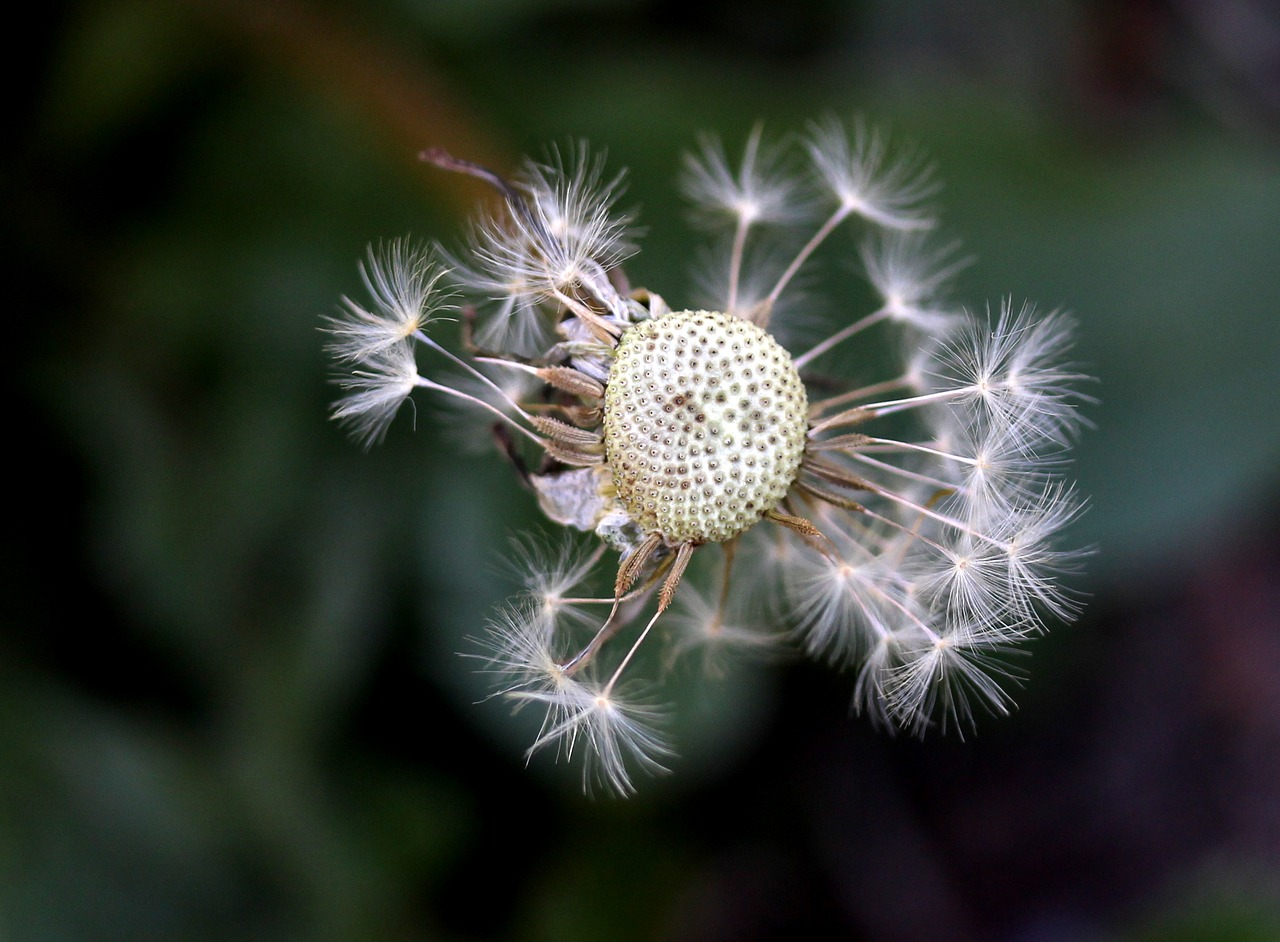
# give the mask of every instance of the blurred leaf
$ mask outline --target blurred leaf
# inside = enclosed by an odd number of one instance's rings
[[[530,942],[585,942],[607,938],[621,942],[661,938],[687,877],[685,851],[679,841],[639,813],[586,815],[577,833],[568,836],[531,885],[529,897],[522,902],[516,938]]]
[[[76,5],[71,27],[63,39],[46,110],[47,129],[58,139],[92,147],[101,135],[141,122],[163,99],[182,87],[192,74],[213,61],[213,50],[183,3],[156,4],[143,0],[99,0]]]
[[[1254,876],[1242,874],[1225,880],[1226,885],[1219,885],[1219,878],[1209,878],[1206,885],[1192,890],[1189,898],[1182,898],[1146,919],[1144,925],[1126,937],[1136,942],[1270,942],[1280,937],[1280,898],[1273,887],[1267,890]]]
[[[77,482],[19,496],[37,509],[82,500],[41,579],[9,582],[24,620],[3,625],[0,711],[0,936],[18,938],[413,939],[502,933],[528,939],[679,936],[675,910],[715,843],[775,843],[823,898],[838,885],[801,835],[758,812],[801,795],[826,822],[816,784],[751,750],[774,710],[775,669],[734,668],[722,681],[672,674],[681,699],[678,776],[629,803],[581,800],[575,769],[523,770],[525,734],[458,655],[511,585],[496,566],[510,535],[537,524],[535,504],[493,454],[466,455],[431,409],[399,417],[385,446],[364,455],[324,418],[331,398],[318,324],[343,295],[361,291],[356,265],[367,243],[405,234],[454,242],[462,228],[445,208],[475,197],[474,183],[424,171],[416,149],[436,142],[500,166],[507,137],[529,150],[583,136],[631,171],[629,196],[648,231],[632,277],[681,304],[697,244],[674,188],[680,153],[705,129],[737,146],[757,118],[784,134],[827,112],[864,114],[938,158],[947,231],[980,260],[963,275],[963,300],[978,309],[1008,293],[1078,313],[1081,360],[1101,378],[1077,470],[1094,507],[1075,535],[1103,546],[1089,571],[1105,587],[1213,548],[1209,538],[1256,518],[1258,496],[1277,486],[1280,326],[1272,282],[1280,245],[1280,194],[1275,147],[1202,125],[1158,101],[1151,121],[1109,125],[1089,110],[1054,111],[1043,94],[1062,76],[1036,46],[1005,41],[1029,28],[991,10],[875,14],[875,4],[812,6],[827,35],[802,58],[771,57],[719,23],[633,0],[400,0],[385,4],[93,1],[66,6],[34,138],[24,144],[14,225],[43,266],[16,316],[40,330],[37,362],[20,362],[21,410],[52,421],[30,477],[47,469],[47,450],[65,450]],[[986,794],[1041,796],[1009,747],[1026,725],[984,741],[995,791],[972,788],[985,760],[967,744],[910,744],[929,774],[890,783],[921,828],[918,853],[940,869],[1037,838],[1028,814],[1020,837],[946,818],[955,781],[976,807]],[[1264,893],[1156,915],[1138,939],[1254,939],[1278,932]],[[1007,44],[1011,84],[964,87],[940,52],[956,34],[983,48]],[[980,915],[1004,926],[1054,904],[1087,909],[1064,882]],[[777,699],[794,726],[771,735],[815,749],[837,736],[809,723],[808,687]],[[1058,5],[1048,18],[1069,31],[1079,10]],[[1133,877],[1144,889],[1166,878],[1170,863]],[[469,876],[492,892],[477,915]],[[13,553],[27,553],[30,523],[19,524]],[[1095,39],[1070,32],[1058,52]]]

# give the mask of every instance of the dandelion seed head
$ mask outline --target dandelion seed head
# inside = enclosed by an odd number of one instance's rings
[[[433,150],[432,163],[486,180],[499,191],[501,207],[477,217],[459,250],[397,242],[371,253],[361,272],[370,302],[347,300],[328,326],[346,394],[332,411],[365,444],[378,440],[411,393],[448,403],[502,450],[550,523],[578,535],[575,540],[516,540],[506,554],[522,588],[494,616],[478,646],[496,698],[540,720],[529,754],[581,762],[584,789],[630,794],[639,775],[664,772],[673,754],[663,732],[668,710],[661,679],[642,683],[652,647],[669,643],[667,664],[688,656],[712,678],[733,666],[733,652],[764,653],[788,646],[851,674],[853,708],[879,726],[916,733],[969,729],[979,713],[1007,714],[1022,673],[1010,658],[1052,622],[1071,619],[1080,601],[1068,585],[1082,555],[1060,545],[1083,504],[1065,475],[1067,451],[1083,427],[1084,377],[1070,359],[1073,319],[1003,299],[995,312],[976,317],[950,299],[953,278],[967,263],[953,242],[934,242],[936,180],[926,159],[863,122],[814,122],[801,140],[776,145],[757,126],[734,161],[718,138],[705,137],[685,163],[682,185],[698,223],[719,228],[716,253],[699,253],[694,281],[707,290],[705,308],[668,303],[664,294],[631,284],[622,268],[639,247],[633,216],[616,208],[624,180],[581,144],[524,163],[511,179]],[[851,311],[857,291],[812,264],[815,253],[848,226],[860,233],[852,280],[868,283],[877,298],[871,311]],[[462,306],[459,354],[429,331],[456,302]],[[863,363],[857,381],[832,367],[835,348]],[[845,320],[815,341],[813,328],[829,310]],[[445,368],[421,376],[418,354]],[[808,349],[789,350],[780,339],[808,338]]]

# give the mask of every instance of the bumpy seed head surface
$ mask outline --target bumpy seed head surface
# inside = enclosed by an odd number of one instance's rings
[[[789,355],[764,329],[719,311],[677,311],[638,324],[622,334],[604,393],[604,449],[620,502],[645,532],[661,534],[669,543],[725,541],[750,528],[783,499],[798,474],[807,430],[807,394]]]

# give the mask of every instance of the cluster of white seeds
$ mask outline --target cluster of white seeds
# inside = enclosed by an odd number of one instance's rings
[[[975,706],[1003,714],[1013,707],[1006,688],[1021,676],[1008,655],[1076,605],[1061,577],[1075,568],[1078,555],[1055,544],[1081,506],[1062,464],[1081,420],[1080,375],[1070,363],[1071,319],[1004,302],[984,319],[957,308],[947,299],[947,283],[963,263],[931,241],[933,179],[912,151],[893,158],[882,134],[833,120],[815,123],[789,152],[752,133],[736,166],[710,138],[688,161],[685,188],[703,221],[722,227],[727,253],[704,310],[670,311],[660,295],[632,285],[619,266],[636,251],[629,216],[613,207],[621,186],[583,146],[545,163],[529,161],[512,180],[435,150],[427,161],[491,182],[503,197],[504,211],[481,215],[461,252],[394,244],[372,255],[364,273],[374,307],[348,300],[330,326],[347,393],[333,411],[366,444],[380,439],[402,403],[417,390],[464,405],[503,446],[552,522],[599,537],[589,545],[517,552],[526,590],[497,611],[478,647],[498,691],[516,708],[540,714],[530,753],[584,754],[583,782],[629,793],[635,771],[659,771],[670,752],[659,730],[666,707],[647,690],[634,691],[641,647],[670,642],[672,654],[765,650],[787,641],[854,674],[853,705],[880,723],[917,731],[969,725]],[[856,254],[879,302],[794,357],[770,335],[771,317],[787,312],[794,280],[824,243],[837,252],[848,229],[861,232]],[[837,345],[848,351],[864,342],[901,348],[904,358],[866,381],[842,380],[826,357]],[[427,329],[463,297],[464,356],[440,344]],[[441,360],[457,375],[444,382],[420,373],[419,354]],[[787,243],[798,247],[788,261],[767,251]],[[613,573],[612,590],[600,592],[599,570]],[[799,372],[824,377],[807,390]]]

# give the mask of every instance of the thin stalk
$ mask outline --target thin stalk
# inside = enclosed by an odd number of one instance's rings
[[[415,382],[416,386],[437,391],[454,396],[474,405],[477,405],[493,413],[503,421],[527,437],[541,448],[547,448],[547,441],[517,422],[504,412],[493,405],[479,398],[445,385],[434,382],[422,376],[418,376]],[[517,410],[527,419],[531,418],[516,406]]]
[[[780,277],[761,307],[763,311],[761,327],[767,326],[768,317],[777,299],[790,281],[813,253],[826,239],[851,213],[851,208],[842,205],[824,222],[800,251]]]
[[[1011,545],[1007,542],[999,540],[986,533],[950,516],[932,510],[891,491],[880,488],[874,488],[874,492],[891,501],[914,510],[944,525],[971,536],[1006,552],[1011,549]]]
[[[893,379],[883,381],[833,396],[812,405],[810,409],[810,416],[815,418],[835,407],[847,403],[911,385],[912,380],[909,375],[905,374]]]
[[[663,612],[661,607],[652,617],[631,647],[604,687],[601,696],[607,700],[621,675]]]
[[[976,459],[939,450],[920,444],[880,438],[868,437],[868,444],[879,446],[886,446],[887,450],[895,452],[908,451],[918,452],[953,461],[973,466],[979,464]]]
[[[967,386],[906,398],[862,405],[836,414],[811,426],[808,436],[813,437],[829,428],[836,427],[842,424],[857,424],[867,420],[939,402],[944,402],[974,393],[974,387]]]
[[[730,262],[727,304],[727,311],[732,312],[736,309],[739,286],[747,233],[752,223],[744,216],[740,215],[737,224],[730,256]]]
[[[871,457],[863,453],[853,452],[848,455],[852,459],[902,477],[949,491],[962,490],[957,485],[951,482],[947,482],[929,475],[903,468]]]
[[[796,369],[800,370],[809,362],[845,340],[885,319],[892,312],[888,306],[879,309],[840,330],[801,355],[792,359]]]

